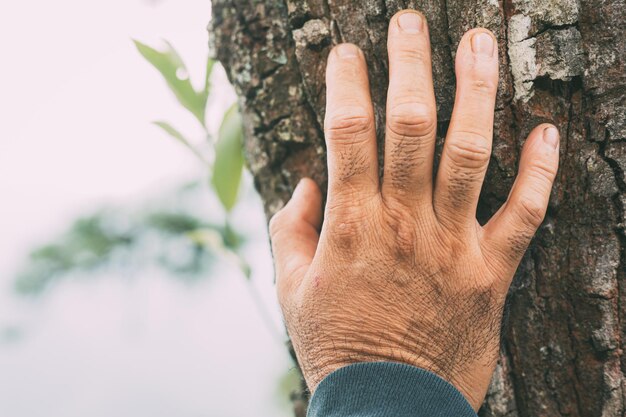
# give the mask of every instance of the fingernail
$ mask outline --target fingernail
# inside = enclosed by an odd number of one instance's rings
[[[404,32],[409,33],[417,33],[421,31],[422,27],[423,19],[418,13],[414,12],[405,12],[398,17],[398,25]]]
[[[493,56],[494,50],[494,40],[492,36],[487,33],[479,32],[472,37],[471,42],[473,53],[477,54],[489,56]]]
[[[338,55],[342,58],[356,58],[358,55],[358,49],[355,45],[347,43],[345,43],[337,46],[337,51]]]
[[[559,132],[555,127],[551,126],[545,129],[543,133],[543,137],[544,141],[554,149],[558,148],[559,140]]]

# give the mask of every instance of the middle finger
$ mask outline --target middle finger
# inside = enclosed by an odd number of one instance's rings
[[[426,19],[421,13],[411,10],[405,10],[395,15],[390,22],[388,38],[389,70],[389,83],[387,103],[387,116],[383,192],[384,197],[394,196],[404,202],[432,204],[432,174],[436,132],[436,104],[433,86],[429,34]]]

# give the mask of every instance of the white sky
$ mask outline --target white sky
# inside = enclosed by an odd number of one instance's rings
[[[205,175],[189,153],[150,124],[155,119],[167,119],[191,137],[200,137],[194,120],[180,109],[157,73],[135,52],[131,37],[155,46],[161,38],[171,41],[185,59],[193,79],[202,80],[207,52],[206,26],[210,13],[210,0],[173,0],[151,3],[140,0],[85,1],[81,0],[1,2],[0,7],[0,188],[0,326],[23,326],[24,339],[7,346],[0,345],[0,415],[13,417],[144,416],[209,416],[290,415],[278,407],[275,392],[278,379],[290,368],[289,359],[282,345],[267,334],[248,296],[246,286],[234,270],[223,268],[205,283],[190,289],[154,271],[127,284],[124,280],[107,277],[91,281],[64,284],[40,302],[17,300],[9,291],[15,273],[34,244],[45,242],[67,228],[72,219],[102,205],[137,203],[170,185]],[[259,247],[252,252],[256,284],[272,309],[273,318],[280,327],[271,281],[271,262],[267,245],[263,241],[263,218],[258,201],[239,210],[261,234]],[[216,124],[220,109],[234,101],[223,74],[218,72],[212,124]]]

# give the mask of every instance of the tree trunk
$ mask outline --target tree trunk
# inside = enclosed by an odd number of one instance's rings
[[[455,82],[453,62],[458,42],[465,31],[478,25],[492,30],[499,39],[501,77],[496,108],[493,154],[477,213],[482,223],[504,202],[515,178],[521,145],[533,126],[549,120],[558,126],[562,134],[561,165],[545,221],[518,270],[509,295],[501,359],[480,415],[532,417],[543,416],[626,416],[626,242],[625,226],[626,190],[626,5],[624,0],[267,0],[213,0],[211,31],[212,50],[226,68],[240,98],[245,123],[247,160],[269,216],[282,207],[300,177],[311,176],[324,188],[326,183],[325,150],[322,126],[325,101],[324,73],[327,54],[333,45],[343,41],[358,44],[367,56],[380,143],[382,147],[387,80],[386,34],[389,17],[402,8],[416,8],[426,13],[431,27],[434,77],[438,103],[438,151],[446,133],[454,100]]]

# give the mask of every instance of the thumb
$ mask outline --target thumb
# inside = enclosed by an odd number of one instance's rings
[[[302,280],[308,269],[316,252],[322,220],[322,196],[319,188],[313,180],[306,178],[300,181],[287,205],[272,217],[269,227],[276,272],[276,280],[279,296],[287,293]]]

